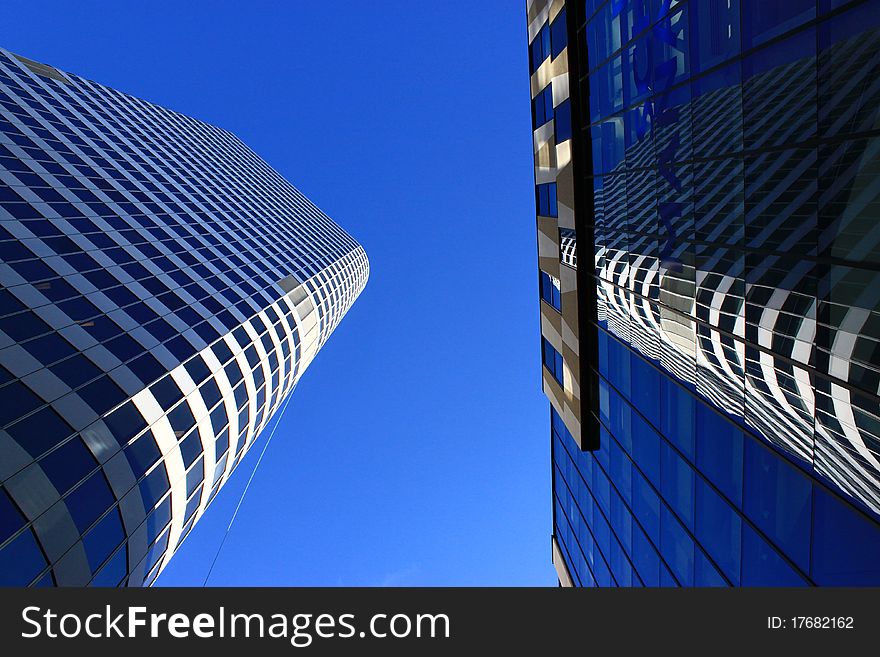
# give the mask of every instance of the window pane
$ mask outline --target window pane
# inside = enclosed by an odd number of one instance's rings
[[[741,536],[741,519],[731,506],[706,484],[702,478],[697,481],[696,528],[696,537],[729,579],[736,585],[740,578]]]
[[[9,496],[4,489],[0,488],[0,543],[2,543],[22,527],[25,523],[25,518],[14,504]]]
[[[571,111],[570,100],[565,100],[555,108],[554,117],[554,135],[556,143],[559,144],[571,138],[572,134]]]
[[[551,56],[555,59],[567,45],[567,35],[566,12],[564,8],[556,17],[550,26]]]
[[[694,580],[694,548],[693,541],[680,524],[664,505],[662,509],[661,532],[661,551],[672,571],[682,586],[693,586]]]
[[[34,457],[38,457],[63,440],[73,434],[73,429],[51,407],[47,406],[27,417],[8,428],[8,433]],[[5,393],[9,389],[8,385],[3,391],[4,395],[4,405],[8,402]],[[10,400],[13,405],[14,400]]]
[[[812,553],[812,577],[818,585],[835,586],[880,586],[880,562],[877,557],[880,552],[880,528],[843,502],[817,487],[814,489]]]
[[[65,494],[77,483],[83,479],[97,467],[98,463],[79,437],[69,441],[40,460],[40,466],[61,495]]]
[[[662,493],[664,498],[683,521],[688,528],[693,529],[694,517],[694,474],[691,468],[665,441],[661,450],[661,467]]]
[[[697,453],[697,464],[699,469],[732,501],[737,505],[741,504],[742,494],[743,441],[742,432],[731,423],[725,420],[703,403],[697,403],[696,423]]]
[[[27,530],[0,551],[0,586],[22,587],[28,585],[47,564],[31,530]]]
[[[778,553],[747,525],[743,525],[742,573],[741,585],[746,586],[806,586],[807,582],[799,576],[793,568],[780,557]]]
[[[112,552],[125,538],[118,510],[114,509],[83,537],[83,542],[92,572],[96,571]]]
[[[115,498],[112,493],[102,471],[98,471],[74,490],[65,500],[68,508],[80,532],[85,532],[91,524],[115,502]]]
[[[810,481],[785,462],[782,458],[756,442],[749,439],[745,447],[745,473],[744,510],[748,517],[800,567],[805,570],[809,569],[810,549],[811,500],[812,488]]]

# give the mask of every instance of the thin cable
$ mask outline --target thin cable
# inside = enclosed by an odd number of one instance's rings
[[[245,496],[260,464],[265,454],[279,424],[293,395],[291,389],[278,415],[274,425],[268,437],[260,455],[243,490],[217,551],[205,578],[202,587],[206,587],[208,580],[219,557],[221,551],[230,532],[232,526],[236,518]]]

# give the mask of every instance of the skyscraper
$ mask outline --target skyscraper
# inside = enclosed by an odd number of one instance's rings
[[[561,584],[586,586],[880,585],[880,243],[880,1],[791,0],[770,3],[757,0],[528,0],[527,15],[535,161],[543,386],[549,399],[553,469],[553,559]]]
[[[0,585],[151,585],[366,285],[370,268],[363,248],[239,140],[227,131],[0,49],[0,435]]]

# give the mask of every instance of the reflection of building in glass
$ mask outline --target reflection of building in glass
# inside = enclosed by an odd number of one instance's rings
[[[580,585],[678,585],[880,584],[880,391],[880,109],[880,2],[760,2],[753,0],[671,2],[632,0],[573,2],[536,0],[527,4],[531,38],[565,10],[569,48],[533,66],[532,93],[558,97],[541,83],[563,86],[574,112],[565,165],[575,183],[560,188],[558,206],[572,208],[573,225],[559,226],[561,269],[576,269],[570,294],[580,306],[577,361],[585,414],[572,423],[551,393],[554,465],[554,559],[562,582]],[[541,127],[535,129],[537,182],[551,182],[554,162],[542,157]],[[575,241],[595,252],[595,268],[577,267]],[[542,332],[546,326],[551,310],[542,304]],[[540,268],[549,270],[539,238]]]
[[[225,131],[42,64],[0,50],[0,485],[0,585],[151,585],[289,393],[366,284],[369,262],[358,244],[234,136]]]

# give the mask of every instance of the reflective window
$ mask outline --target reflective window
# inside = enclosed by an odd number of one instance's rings
[[[551,55],[554,59],[567,47],[567,34],[566,11],[564,8],[554,19],[550,26]]]
[[[697,463],[699,469],[732,501],[737,505],[741,504],[742,498],[743,445],[743,434],[732,423],[722,418],[715,412],[702,403],[698,403],[696,415]]]
[[[812,486],[808,479],[767,448],[749,439],[745,445],[745,489],[743,507],[746,514],[770,539],[777,543],[798,566],[806,571],[809,567],[811,518]]]
[[[69,511],[81,533],[86,531],[99,516],[115,502],[115,498],[102,471],[98,471],[81,484],[69,495],[64,499]]]
[[[880,586],[880,562],[876,559],[880,549],[880,533],[874,525],[858,512],[818,487],[814,487],[813,510],[812,563],[811,576],[818,585],[831,586]]]
[[[562,356],[546,339],[542,338],[543,362],[544,365],[558,383],[562,386],[564,385],[564,373],[563,360]]]
[[[662,491],[663,497],[687,527],[693,531],[694,521],[694,473],[691,468],[665,441],[661,448],[661,469]]]
[[[746,586],[806,586],[807,582],[764,540],[748,525],[744,523],[743,528],[742,566],[742,578],[741,585]]]
[[[61,495],[66,494],[70,489],[94,470],[98,464],[91,452],[80,438],[74,438],[53,451],[39,461],[41,468]]]
[[[83,542],[92,572],[96,571],[104,562],[111,553],[124,540],[125,536],[118,510],[114,508],[91,529],[83,538]]]
[[[0,488],[0,544],[26,524],[24,517],[4,489]]]
[[[557,201],[557,193],[556,182],[552,183],[540,184],[536,186],[536,194],[538,214],[542,216],[554,217],[558,216]]]
[[[694,586],[694,542],[667,508],[663,506],[661,510],[662,515],[661,524],[661,550],[672,572],[682,586]]]
[[[533,127],[536,129],[554,119],[554,112],[552,92],[552,87],[549,85],[535,97],[533,101]]]
[[[51,407],[47,406],[36,413],[30,415],[6,429],[8,433],[34,457],[38,457],[73,433],[73,429]],[[6,403],[6,392],[10,387],[3,388],[4,404]],[[10,403],[15,403],[13,399]]]
[[[696,490],[697,494],[696,513],[696,534],[697,539],[733,584],[738,585],[740,576],[741,544],[741,519],[734,509],[726,502],[702,479],[698,479]]]
[[[530,72],[534,73],[546,59],[550,56],[551,48],[551,37],[549,24],[545,24],[539,31],[531,43],[529,48],[530,64]]]
[[[127,573],[127,551],[124,547],[118,550],[95,577],[94,577],[89,586],[108,587],[113,587],[118,586]]]
[[[554,117],[554,138],[557,145],[570,139],[572,136],[571,101],[567,99],[561,103],[555,108]]]
[[[46,567],[47,563],[41,551],[31,530],[27,530],[21,534],[0,550],[0,586],[19,587],[26,586]]]
[[[561,299],[560,280],[540,270],[540,282],[541,298],[552,307],[558,311],[561,311]]]

